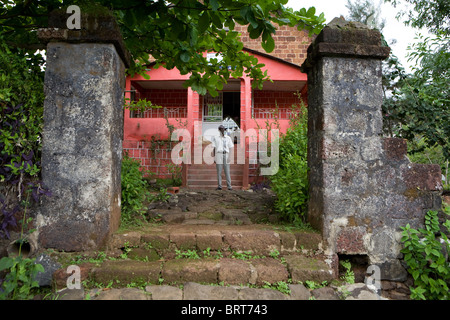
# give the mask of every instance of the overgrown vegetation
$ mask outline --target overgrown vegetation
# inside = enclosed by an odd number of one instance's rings
[[[297,224],[301,224],[305,222],[306,218],[308,195],[308,185],[307,146],[307,108],[302,104],[299,106],[293,106],[293,108],[299,108],[298,110],[290,121],[291,125],[286,134],[280,138],[279,149],[279,169],[277,173],[270,178],[272,189],[277,194],[277,199],[275,203],[275,208],[280,215],[281,219]]]
[[[126,152],[122,159],[121,178],[122,195],[121,204],[121,222],[123,227],[134,225],[147,221],[145,215],[149,203],[159,201],[166,201],[170,197],[165,187],[160,187],[158,192],[154,193],[149,192],[151,189],[146,177],[149,173],[142,169],[140,161],[130,157]]]
[[[6,272],[6,275],[4,279],[0,279],[0,300],[24,300],[33,298],[35,289],[39,287],[38,281],[36,281],[36,275],[40,272],[44,272],[44,267],[40,264],[36,263],[35,258],[29,258],[23,255],[22,246],[28,241],[23,232],[33,233],[33,230],[27,230],[32,218],[27,218],[26,209],[28,205],[29,196],[31,191],[28,191],[26,200],[24,202],[24,206],[25,208],[22,220],[20,236],[16,243],[19,243],[18,253],[14,256],[6,256],[0,259],[0,272]]]
[[[51,196],[50,192],[44,189],[40,181],[40,173],[41,133],[42,127],[44,94],[43,89],[43,73],[41,69],[44,60],[40,54],[29,54],[23,49],[11,48],[0,35],[0,237],[11,239],[11,231],[19,231],[19,254],[13,257],[3,257],[0,261],[0,272],[6,272],[3,279],[0,279],[0,299],[30,299],[33,295],[34,289],[38,287],[35,277],[37,273],[43,271],[42,265],[35,263],[35,259],[26,257],[22,254],[22,247],[26,240],[25,234],[33,230],[28,230],[31,221],[27,216],[27,210],[31,205],[31,200],[38,202],[42,195]]]
[[[125,154],[122,160],[121,183],[122,188],[121,211],[121,215],[122,223],[126,224],[130,224],[135,217],[134,215],[143,216],[146,211],[146,204],[150,198],[150,194],[146,180],[144,178],[144,174],[140,169],[140,164],[139,160],[134,159]]]
[[[425,217],[425,228],[414,229],[408,224],[402,228],[402,238],[403,248],[401,251],[404,255],[404,260],[408,266],[408,271],[412,276],[414,280],[414,287],[410,287],[411,293],[411,298],[419,300],[450,300],[449,285],[450,287],[450,265],[446,256],[450,251],[450,243],[447,234],[450,234],[450,220],[446,219],[446,221],[440,225],[437,211],[428,211]],[[450,205],[445,208],[445,214],[450,215]]]
[[[340,265],[344,268],[345,272],[344,273],[341,277],[342,278],[340,279],[349,284],[351,284],[355,283],[355,278],[354,271],[350,268],[352,268],[351,262],[348,260],[342,260],[344,261],[340,261]]]
[[[41,54],[29,55],[24,50],[10,48],[0,36],[0,236],[10,238],[10,229],[18,227],[17,219],[24,210],[23,201],[27,190],[31,190],[31,198],[37,202],[41,195],[51,195],[42,186],[40,182],[41,134],[43,118],[43,74],[41,67],[43,60]]]

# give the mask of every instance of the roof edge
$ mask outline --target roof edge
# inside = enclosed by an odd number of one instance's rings
[[[269,54],[265,52],[263,52],[245,47],[242,49],[251,53],[260,55],[267,58],[280,62],[296,68],[301,69],[301,66],[299,65],[285,60]]]

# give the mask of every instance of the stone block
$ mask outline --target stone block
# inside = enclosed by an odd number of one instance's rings
[[[152,286],[147,286],[145,287],[145,291],[149,293],[151,295],[151,299],[154,300],[183,300],[183,290],[177,287],[170,286],[164,285],[150,285]]]
[[[302,284],[290,284],[289,287],[291,294],[290,292],[290,296],[292,300],[309,300],[309,299],[311,296],[311,294],[309,290]]]
[[[279,251],[281,248],[281,244],[279,235],[275,232],[266,230],[244,230],[240,231],[224,231],[224,243],[228,244],[232,250],[241,251],[251,251],[257,254],[268,254],[275,249]]]
[[[337,237],[336,244],[336,252],[343,254],[366,254],[367,250],[364,243],[364,237],[366,233],[366,227],[346,227],[341,229]]]
[[[270,258],[259,259],[251,260],[251,264],[254,268],[257,274],[256,283],[258,285],[263,285],[267,282],[273,284],[271,283],[276,283],[279,281],[287,281],[289,277],[289,274],[285,266],[278,261],[274,259]]]
[[[326,263],[322,260],[312,258],[308,258],[300,255],[293,255],[285,257],[288,266],[287,267],[290,274],[293,282],[301,281],[303,282],[308,280],[313,281],[320,283],[324,281],[330,281],[335,279],[335,274]]]
[[[141,237],[141,243],[145,243],[159,251],[160,250],[168,249],[169,247],[170,242],[169,238],[169,234],[143,234]]]
[[[67,268],[62,268],[55,271],[52,276],[53,281],[53,285],[54,285],[56,289],[59,289],[67,287],[67,280],[70,275],[71,277],[71,274],[67,273]],[[85,263],[80,265],[79,264],[80,272],[80,280],[81,282],[86,280],[89,276],[92,269],[93,269],[94,265],[90,263]]]
[[[436,164],[423,164],[411,163],[403,170],[402,175],[404,181],[407,189],[413,189],[433,191],[440,191],[443,189],[442,182],[442,175],[440,166]]]
[[[383,151],[381,142],[380,137],[376,136],[374,137],[366,138],[362,141],[361,146],[361,156],[364,161],[371,161],[378,160],[382,158],[382,153]]]
[[[193,282],[189,282],[184,285],[183,291],[184,293],[184,300],[238,300],[238,291],[236,288],[219,286],[203,285]]]
[[[381,280],[397,281],[402,282],[406,281],[409,275],[407,271],[402,265],[399,259],[391,259],[389,260],[377,265],[380,267],[381,275]]]
[[[340,300],[338,293],[332,288],[330,287],[324,287],[316,289],[314,289],[311,293],[313,297],[314,295],[315,300]]]
[[[256,280],[256,276],[255,272],[251,267],[250,263],[246,261],[236,259],[226,258],[222,258],[220,261],[220,265],[218,273],[218,282],[224,282],[225,285],[237,285],[250,283],[255,284]]]
[[[195,233],[191,232],[174,232],[170,234],[170,241],[174,243],[179,250],[192,250],[196,249],[196,237]]]
[[[139,289],[135,288],[127,288],[119,289],[111,288],[113,289],[103,291],[99,291],[93,300],[150,300],[150,296],[143,291]]]
[[[357,150],[357,145],[348,141],[343,141],[339,139],[333,138],[323,138],[321,144],[320,157],[324,160],[331,160],[335,159],[346,158],[350,156],[350,155],[354,155]]]
[[[297,242],[296,245],[297,249],[316,250],[318,249],[322,241],[322,236],[320,233],[306,232],[294,232],[295,237]]]
[[[122,285],[134,282],[146,282],[154,284],[158,284],[161,270],[161,262],[149,262],[130,260],[114,260],[104,262],[101,267],[92,269],[92,274],[96,283],[101,283],[106,285],[111,281],[115,282],[117,280]]]
[[[126,246],[131,247],[139,246],[141,241],[141,235],[139,232],[135,232],[131,231],[123,234],[113,234],[111,240],[109,244],[110,249],[118,249],[126,247]]]
[[[169,213],[162,215],[161,220],[162,218],[162,221],[168,224],[178,224],[184,222],[186,218],[184,213],[180,212],[169,212]]]
[[[161,258],[156,249],[150,248],[149,249],[145,248],[133,248],[128,252],[127,257],[130,259],[148,261],[157,261]]]
[[[296,238],[294,234],[290,232],[279,232],[279,234],[281,242],[281,251],[290,251],[295,250],[296,246]]]
[[[289,300],[289,296],[288,296],[284,294],[279,291],[272,289],[268,289],[248,288],[243,288],[239,290],[239,300]]]
[[[165,282],[181,284],[187,282],[196,282],[217,283],[218,276],[219,264],[217,261],[208,259],[197,260],[191,259],[176,259],[174,260],[170,260],[164,263],[161,274]]]
[[[407,142],[405,139],[397,138],[385,138],[383,139],[384,145],[384,149],[387,160],[391,160],[396,161],[405,160],[407,155]]]
[[[209,248],[212,250],[222,250],[223,248],[222,234],[220,231],[216,230],[209,230],[205,231],[200,231],[196,233],[196,244],[198,249],[201,250],[205,250]]]

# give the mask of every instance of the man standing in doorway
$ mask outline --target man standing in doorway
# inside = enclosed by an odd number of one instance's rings
[[[230,168],[229,159],[230,149],[234,147],[234,145],[231,139],[225,132],[225,127],[221,124],[218,128],[220,135],[213,137],[212,142],[214,149],[213,153],[216,165],[217,170],[218,186],[217,190],[222,190],[222,179],[221,175],[222,173],[222,169],[224,170],[226,179],[227,185],[228,190],[232,190],[230,172]]]

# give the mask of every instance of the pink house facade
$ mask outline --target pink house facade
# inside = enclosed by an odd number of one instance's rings
[[[149,65],[146,72],[150,78],[146,79],[142,76],[127,77],[125,98],[136,101],[143,98],[160,107],[138,113],[125,108],[123,150],[130,156],[140,160],[143,168],[162,178],[170,178],[175,166],[181,169],[183,186],[203,188],[215,187],[216,177],[213,164],[203,157],[212,135],[218,134],[217,126],[224,123],[235,142],[235,156],[232,165],[232,177],[234,188],[248,188],[249,184],[257,181],[259,176],[258,169],[258,150],[252,147],[252,137],[247,133],[270,128],[279,129],[280,134],[284,134],[289,126],[289,119],[293,111],[292,106],[300,103],[300,97],[306,105],[307,81],[306,74],[302,73],[299,65],[275,56],[265,54],[252,49],[246,48],[245,50],[257,58],[259,63],[263,63],[272,82],[265,82],[262,90],[252,88],[252,79],[246,77],[229,80],[217,97],[203,96],[189,88],[183,88],[183,83],[189,75],[181,75],[176,69],[168,70],[162,67],[156,69]],[[182,138],[172,138],[171,146],[167,141],[172,130],[182,133]],[[310,41],[301,45],[307,47]]]

